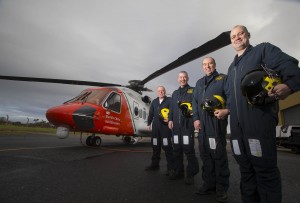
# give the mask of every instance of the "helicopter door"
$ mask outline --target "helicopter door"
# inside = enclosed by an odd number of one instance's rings
[[[110,133],[114,133],[118,134],[120,130],[122,121],[120,117],[121,109],[121,98],[120,94],[116,93],[117,92],[112,92],[108,97],[104,103],[103,106],[106,110],[105,116],[104,119],[103,132],[107,131]]]
[[[120,113],[121,107],[121,96],[118,94],[114,92],[110,94],[107,100],[106,100],[104,104],[104,108],[106,108],[114,112],[119,113]]]
[[[141,136],[149,136],[151,132],[148,130],[147,125],[148,109],[142,105],[138,105],[140,104],[134,101],[133,104],[134,117],[133,121],[135,128],[135,133]]]

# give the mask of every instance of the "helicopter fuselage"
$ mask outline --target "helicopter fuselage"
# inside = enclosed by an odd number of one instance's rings
[[[68,101],[61,105],[53,107],[47,110],[46,116],[50,123],[51,123],[57,127],[62,127],[72,131],[88,132],[93,133],[110,135],[135,136],[150,136],[151,134],[147,127],[147,120],[150,104],[150,100],[147,102],[142,101],[142,95],[126,87],[101,87],[97,88],[90,88],[83,91],[76,97]],[[62,136],[59,138],[64,138],[68,136]]]

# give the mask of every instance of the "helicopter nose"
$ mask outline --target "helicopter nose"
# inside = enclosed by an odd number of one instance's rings
[[[46,116],[49,122],[58,127],[59,126],[67,126],[70,128],[74,128],[81,130],[89,130],[93,128],[94,128],[94,117],[96,110],[95,108],[88,106],[66,105],[62,105],[55,107],[51,108],[46,112]]]
[[[62,126],[66,126],[70,127],[74,126],[74,124],[72,120],[72,114],[73,110],[67,106],[63,105],[61,106],[59,106],[53,107],[47,110],[46,115],[46,117],[50,123],[51,123],[57,127]]]

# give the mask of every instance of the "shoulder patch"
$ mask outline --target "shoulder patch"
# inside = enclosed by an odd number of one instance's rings
[[[187,92],[188,93],[190,94],[193,93],[193,89],[191,88],[192,89],[188,89]]]
[[[215,80],[223,80],[224,79],[224,75],[220,75],[216,77],[215,76]]]

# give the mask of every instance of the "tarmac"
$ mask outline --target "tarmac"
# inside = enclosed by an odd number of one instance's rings
[[[149,138],[144,138],[136,144],[124,144],[120,137],[102,135],[102,146],[98,148],[88,147],[80,142],[79,136],[73,135],[63,141],[51,134],[32,134],[28,133],[15,135],[0,135],[0,203],[13,202],[140,202],[150,203],[173,202],[216,202],[215,195],[199,196],[195,193],[202,183],[201,174],[196,175],[194,185],[184,185],[184,179],[171,180],[165,175],[166,169],[166,162],[163,150],[161,156],[160,169],[156,171],[145,171],[145,166],[150,164],[152,150]],[[293,154],[287,150],[278,150],[278,163],[282,176],[283,202],[296,203],[300,202],[300,155]],[[239,185],[240,178],[238,166],[232,156],[231,150],[228,143],[228,153],[230,172],[230,187],[228,191],[229,203],[241,203]],[[197,146],[195,147],[201,169],[202,165]]]

